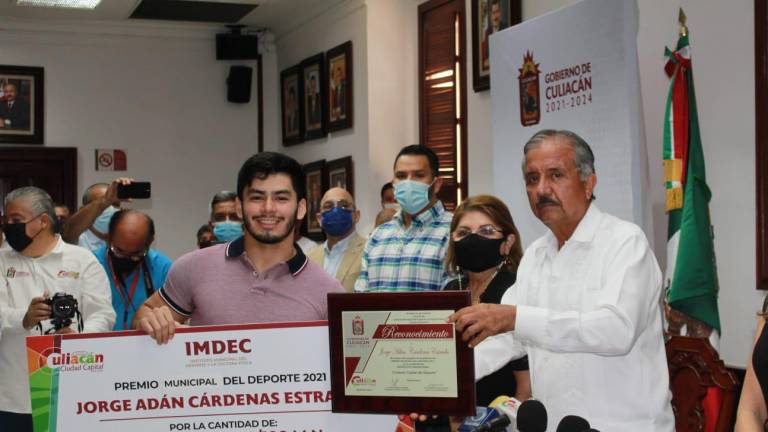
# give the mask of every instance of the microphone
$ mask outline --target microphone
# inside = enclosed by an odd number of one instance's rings
[[[493,411],[494,415],[490,415],[482,422],[478,426],[470,430],[473,432],[489,432],[505,430],[508,425],[510,425],[516,416],[516,407],[520,404],[516,399],[503,395],[493,400],[489,406],[489,410]]]
[[[523,402],[520,406],[517,412],[517,422],[516,424],[518,432],[545,432],[547,427],[547,413],[543,404],[537,400],[530,399]]]
[[[566,415],[560,422],[557,427],[556,432],[582,432],[589,431],[591,427],[588,421],[583,418],[579,416],[571,415]]]
[[[463,421],[458,430],[460,432],[473,432],[488,422],[500,416],[499,412],[493,408],[477,406],[476,409],[476,414],[472,417],[466,417]]]

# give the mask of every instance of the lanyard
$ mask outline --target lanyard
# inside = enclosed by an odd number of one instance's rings
[[[119,279],[113,267],[111,256],[108,256],[108,261],[110,272],[117,290],[120,295],[124,305],[123,325],[123,329],[126,330],[129,310],[133,306],[132,302],[138,282],[142,264],[140,264],[134,271],[134,277],[129,291],[126,290],[124,284]]]

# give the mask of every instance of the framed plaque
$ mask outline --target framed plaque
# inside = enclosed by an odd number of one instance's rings
[[[416,412],[428,414],[475,415],[475,388],[473,352],[446,319],[455,311],[471,304],[469,291],[403,293],[348,293],[328,295],[328,311],[331,371],[332,411],[343,413],[405,413]]]

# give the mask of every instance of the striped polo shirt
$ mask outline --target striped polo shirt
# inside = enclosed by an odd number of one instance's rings
[[[262,272],[257,271],[245,252],[244,239],[241,237],[229,243],[193,251],[179,258],[173,265],[163,286],[159,291],[160,296],[177,313],[190,318],[190,325],[208,325],[321,320],[327,319],[327,306],[326,295],[330,292],[345,292],[338,281],[326,273],[321,266],[309,260],[298,246],[294,245],[295,255],[287,261],[279,263]]]
[[[377,227],[371,235],[364,251],[360,276],[355,285],[355,292],[396,291],[430,291],[441,290],[449,278],[445,270],[444,260],[449,238],[450,225],[453,215],[445,210],[442,203],[438,201],[432,208],[412,218],[409,228],[404,225],[402,210],[396,214],[392,220]]]

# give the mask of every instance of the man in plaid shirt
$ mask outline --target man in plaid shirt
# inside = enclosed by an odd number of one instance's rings
[[[355,292],[396,291],[430,291],[441,290],[449,278],[445,271],[444,259],[449,236],[452,214],[446,211],[437,196],[443,181],[438,175],[438,158],[430,148],[412,144],[401,150],[395,160],[393,184],[396,198],[401,207],[392,220],[381,225],[374,230],[364,250],[360,276],[355,285]]]

